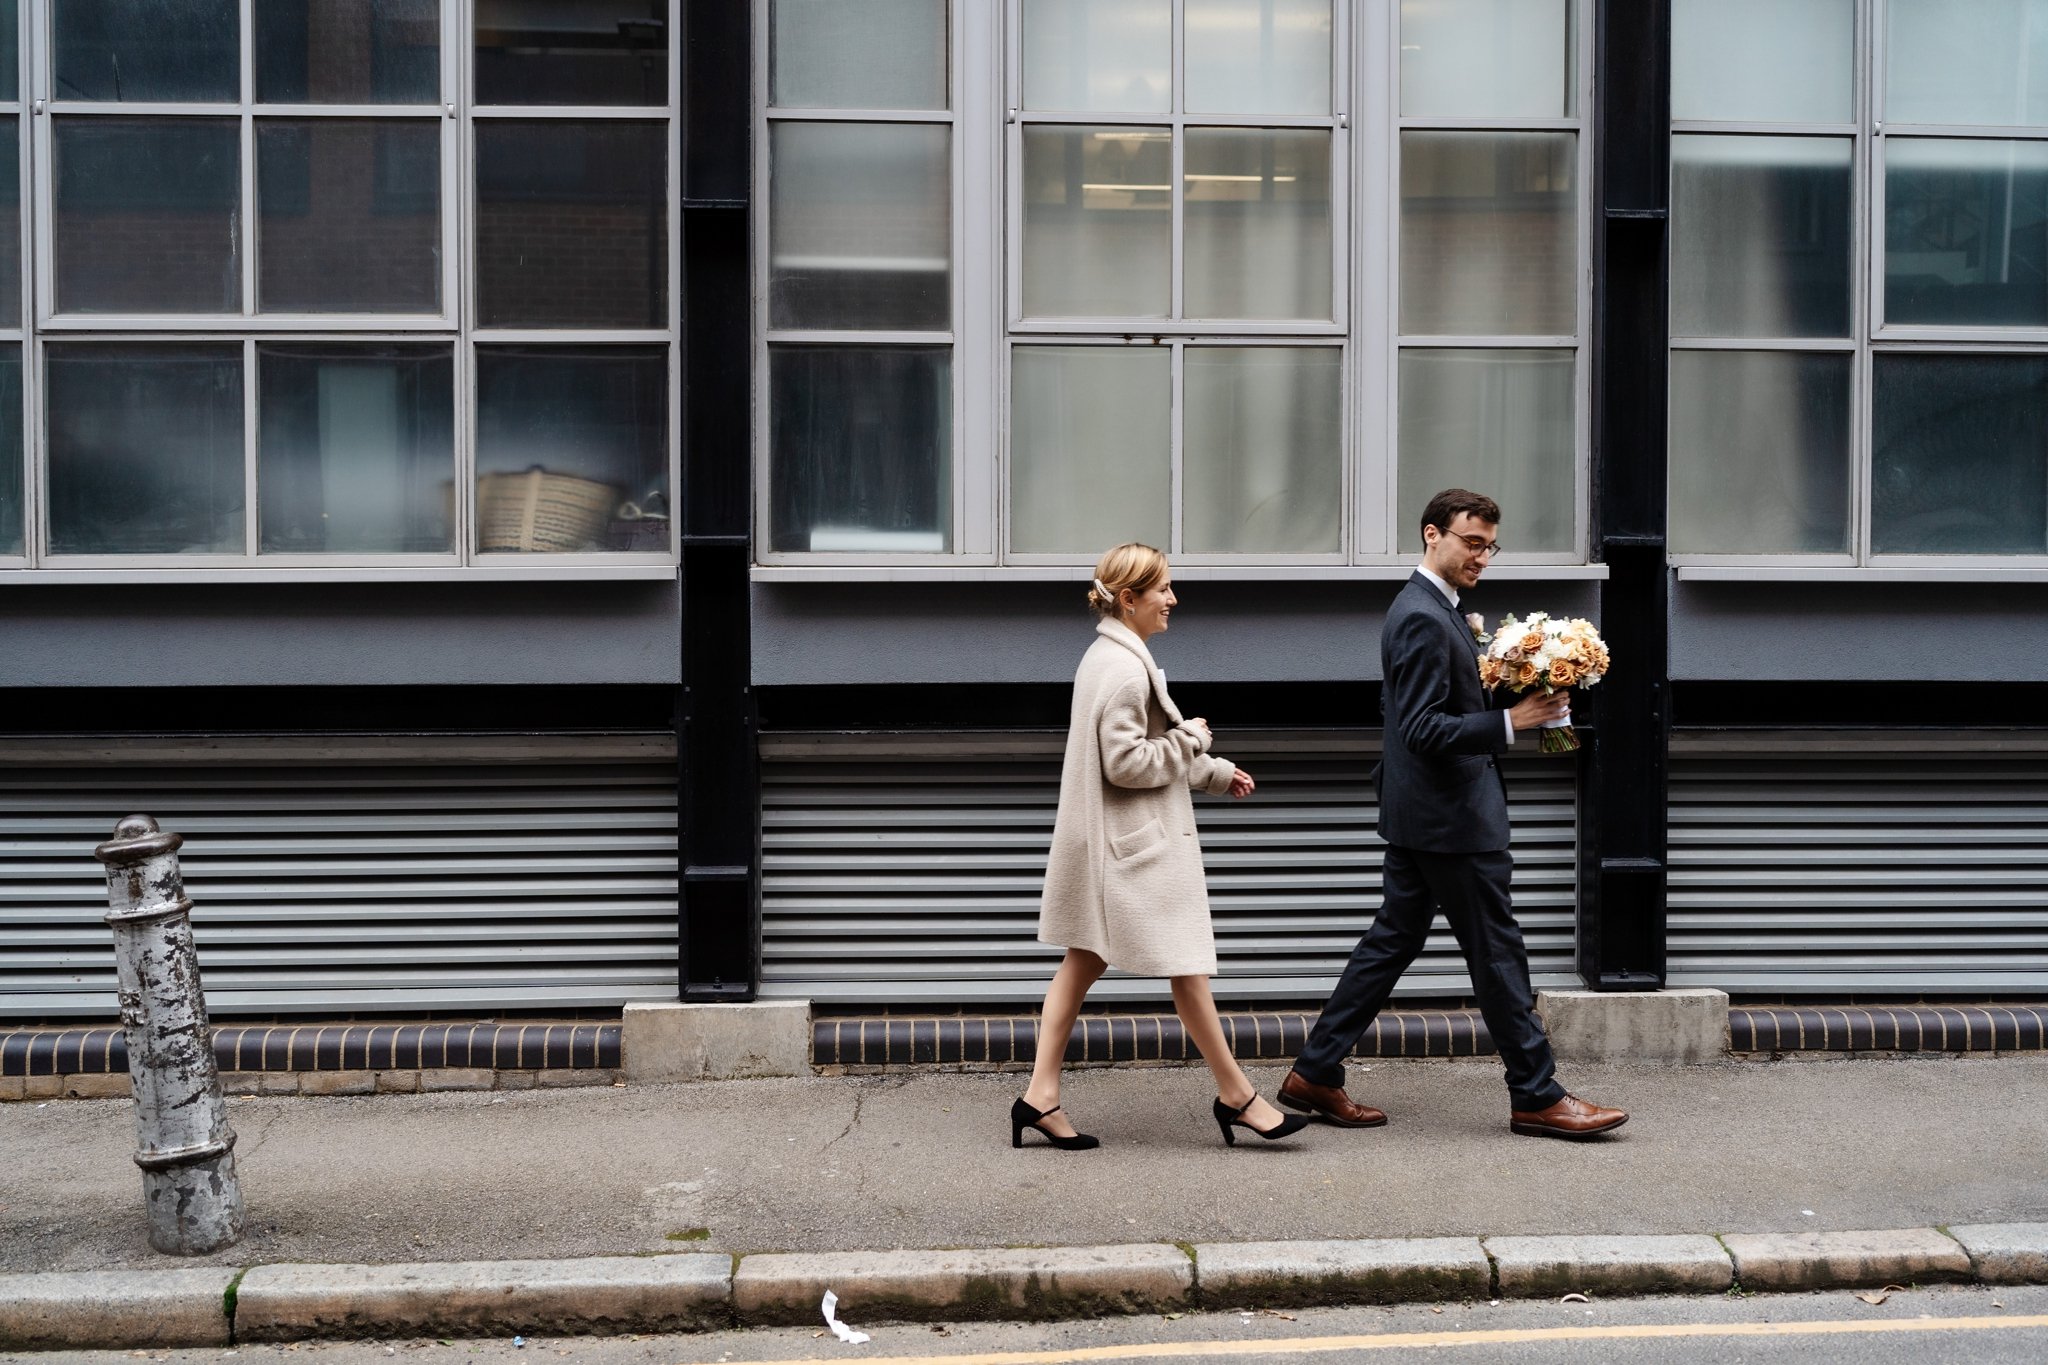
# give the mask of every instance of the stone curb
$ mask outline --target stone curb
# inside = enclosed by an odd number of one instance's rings
[[[825,1290],[839,1294],[841,1315],[856,1327],[892,1321],[1053,1318],[1167,1310],[1545,1296],[1568,1291],[1610,1295],[1803,1289],[1935,1282],[2048,1283],[2048,1222],[1829,1233],[1396,1239],[926,1251],[907,1250],[731,1256],[699,1253],[550,1260],[382,1265],[278,1265],[0,1276],[0,1349],[124,1349],[360,1336],[549,1334],[701,1330],[745,1324],[817,1323]]]
[[[367,1265],[286,1264],[258,1266],[242,1278],[235,1303],[234,1334],[238,1341],[270,1341],[325,1337],[446,1334],[483,1335],[522,1332],[686,1331],[729,1324],[731,1258],[722,1255],[680,1254],[569,1260]]]

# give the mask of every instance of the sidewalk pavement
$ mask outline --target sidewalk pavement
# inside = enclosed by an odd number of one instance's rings
[[[1577,1068],[1565,1079],[1581,1094],[1631,1109],[1633,1120],[1611,1140],[1577,1145],[1511,1135],[1497,1062],[1379,1062],[1353,1068],[1353,1094],[1393,1114],[1382,1130],[1311,1129],[1290,1143],[1223,1148],[1208,1115],[1209,1079],[1200,1067],[1072,1071],[1065,1105],[1105,1146],[1087,1154],[1008,1146],[1007,1109],[1024,1076],[941,1072],[644,1087],[230,1101],[250,1235],[223,1254],[182,1263],[147,1250],[128,1100],[0,1105],[0,1344],[163,1345],[227,1340],[226,1296],[241,1340],[432,1331],[652,1329],[813,1318],[828,1287],[850,1321],[1069,1314],[1185,1305],[1698,1290],[1969,1279],[2048,1282],[2048,1057],[2011,1055]],[[1270,1094],[1284,1071],[1258,1067],[1252,1079]]]

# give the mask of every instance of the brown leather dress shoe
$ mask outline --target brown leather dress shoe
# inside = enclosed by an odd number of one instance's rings
[[[1378,1109],[1356,1103],[1339,1087],[1318,1085],[1307,1081],[1296,1072],[1290,1071],[1277,1091],[1281,1103],[1294,1109],[1319,1115],[1336,1127],[1363,1128],[1382,1126],[1388,1122],[1388,1116]]]
[[[1539,1111],[1511,1111],[1511,1131],[1517,1134],[1581,1141],[1595,1138],[1615,1130],[1627,1122],[1629,1115],[1621,1109],[1603,1107],[1587,1102],[1568,1093],[1555,1103]]]

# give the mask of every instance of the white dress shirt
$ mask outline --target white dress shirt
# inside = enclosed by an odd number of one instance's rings
[[[1417,565],[1417,571],[1433,584],[1454,608],[1459,604],[1459,596],[1449,583],[1424,565]],[[1506,711],[1501,712],[1506,727],[1507,741],[1511,746],[1515,741],[1516,732],[1511,718]]]

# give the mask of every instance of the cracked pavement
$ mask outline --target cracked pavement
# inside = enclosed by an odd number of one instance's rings
[[[1208,1113],[1210,1078],[1199,1066],[1069,1071],[1063,1100],[1081,1128],[1105,1139],[1097,1153],[1009,1148],[1007,1112],[1026,1075],[928,1072],[638,1087],[317,1098],[229,1098],[230,1122],[252,1136],[238,1157],[250,1231],[245,1243],[206,1260],[368,1262],[535,1258],[613,1254],[1536,1233],[1634,1233],[1886,1228],[1969,1222],[2048,1221],[2048,1056],[2007,1056],[1576,1068],[1565,1079],[1581,1094],[1632,1109],[1633,1121],[1611,1143],[1567,1144],[1510,1136],[1499,1066],[1490,1060],[1374,1063],[1353,1070],[1353,1093],[1392,1112],[1388,1128],[1346,1132],[1318,1125],[1287,1145],[1222,1147]],[[77,1270],[180,1265],[147,1249],[129,1100],[0,1104],[0,1271]],[[1284,1072],[1259,1066],[1251,1077],[1269,1095]]]

